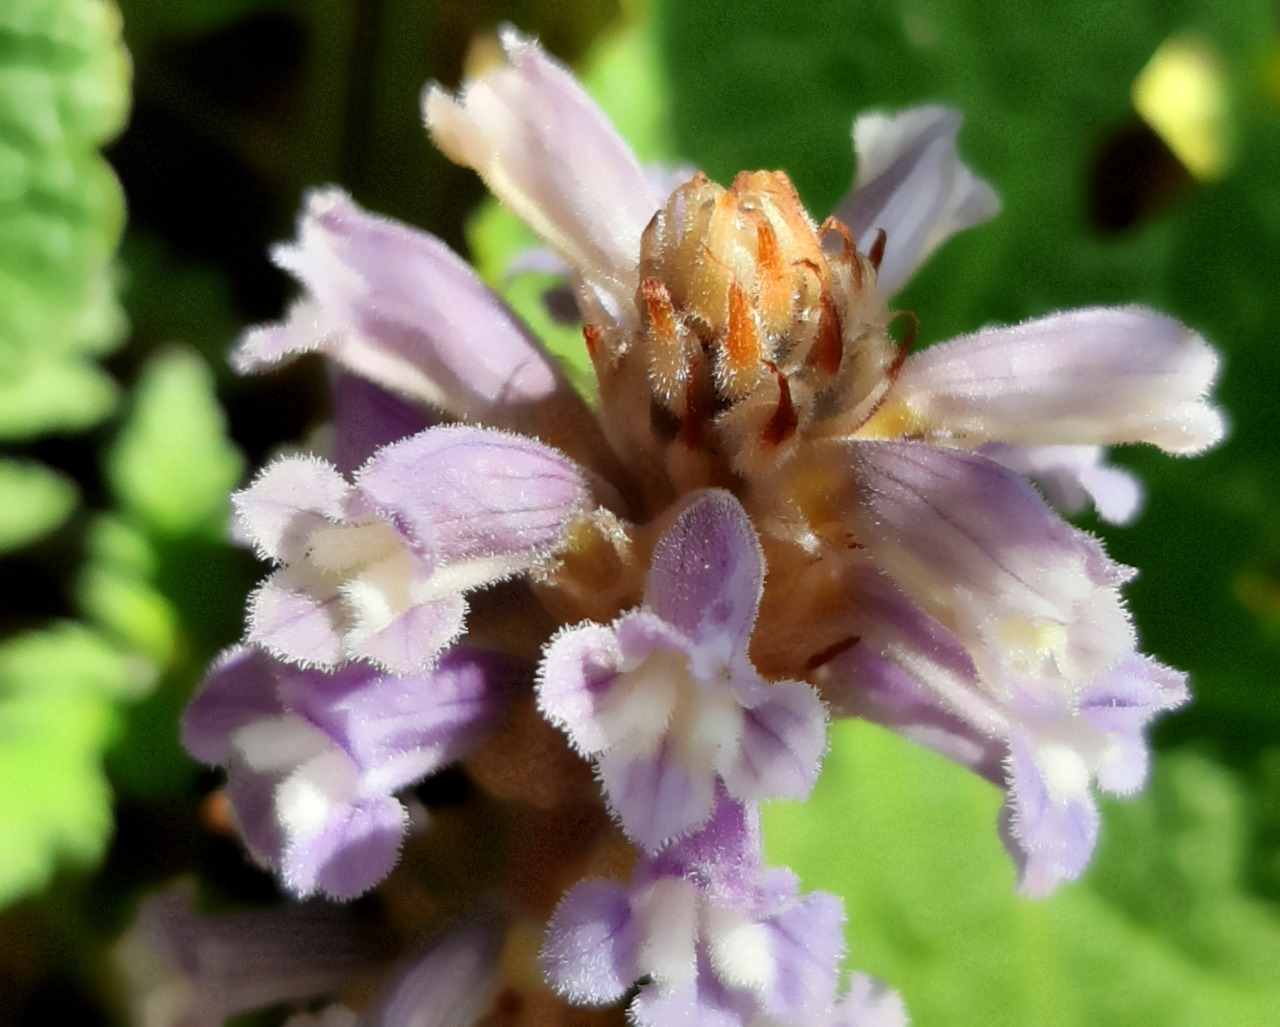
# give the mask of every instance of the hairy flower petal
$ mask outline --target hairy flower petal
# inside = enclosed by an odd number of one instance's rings
[[[341,901],[357,898],[389,873],[397,861],[407,822],[407,815],[402,803],[388,796],[381,796],[354,803],[335,811],[318,834],[310,837],[293,837],[282,855],[280,866],[284,885],[295,894],[306,895],[318,892]]]
[[[306,352],[320,352],[353,374],[451,417],[502,427],[517,427],[569,451],[589,465],[605,458],[601,434],[592,415],[545,349],[498,296],[479,280],[471,268],[437,238],[398,222],[366,212],[340,190],[332,187],[310,193],[299,223],[297,243],[276,247],[275,260],[307,289],[283,324],[263,326],[246,333],[231,359],[241,373],[266,369],[288,357]]]
[[[395,520],[422,553],[438,563],[469,566],[459,573],[475,575],[488,582],[525,568],[559,541],[568,518],[587,503],[588,491],[580,468],[558,453],[522,436],[465,427],[437,428],[380,450],[357,474],[359,491],[378,509]]]
[[[963,119],[957,110],[939,107],[915,107],[891,114],[873,113],[860,115],[853,124],[853,140],[858,164],[854,189],[838,206],[835,215],[849,226],[861,249],[869,251],[878,228],[887,235],[877,286],[885,296],[897,293],[924,259],[950,236],[988,220],[999,211],[999,201],[990,186],[976,177],[959,158],[955,141]]]
[[[293,562],[299,558],[312,531],[327,522],[339,519],[345,514],[345,502],[351,486],[330,463],[319,458],[291,457],[275,461],[259,472],[248,487],[233,494],[232,501],[242,532],[250,539],[261,557],[284,562]]]
[[[575,1004],[594,1005],[619,1001],[640,973],[637,963],[637,938],[626,889],[612,881],[590,880],[578,884],[563,897],[549,923],[540,961],[552,986]]]
[[[271,574],[249,598],[246,640],[261,646],[276,656],[302,666],[335,667],[343,661],[346,655],[339,628],[341,599],[336,582],[307,572],[307,568],[288,566]]]
[[[1218,357],[1204,340],[1174,319],[1139,307],[1082,309],[1048,316],[1011,327],[987,329],[927,349],[907,362],[893,389],[894,400],[905,405],[927,432],[938,436],[1029,445],[1062,444],[1105,445],[1146,442],[1176,454],[1199,453],[1221,440],[1226,429],[1221,412],[1206,399],[1218,372]]]
[[[961,636],[971,656],[981,664],[985,655],[1034,675],[1050,664],[1068,680],[1093,677],[1133,649],[1134,634],[1116,588],[1132,575],[1108,558],[1097,540],[1065,524],[1026,481],[992,461],[970,454],[914,443],[853,443],[848,449],[860,487],[846,514],[858,538],[865,540],[871,558],[919,605]],[[985,674],[995,674],[993,666],[978,667]]]
[[[1141,484],[1131,472],[1106,464],[1104,447],[1073,445],[1013,446],[1000,443],[990,443],[980,448],[979,452],[1018,473],[1030,476],[1039,484],[1052,504],[1058,509],[1069,514],[1080,513],[1091,501],[1101,519],[1114,524],[1128,524],[1137,516],[1142,504],[1143,492]]]
[[[290,353],[319,349],[355,373],[403,395],[411,396],[458,417],[481,417],[498,403],[526,403],[546,398],[558,387],[553,362],[524,326],[459,257],[435,237],[392,220],[364,211],[341,190],[333,187],[310,193],[300,219],[297,243],[276,247],[274,259],[304,285],[322,319],[320,333],[305,322],[290,326],[291,344],[287,352],[265,346],[272,336],[250,332],[232,358],[240,371],[256,371]]]
[[[499,724],[513,689],[528,682],[528,669],[512,659],[460,646],[446,655],[432,672],[399,679],[356,663],[330,674],[280,663],[258,650],[235,648],[219,658],[184,717],[183,737],[193,754],[227,768],[229,797],[247,843],[259,861],[279,870],[288,889],[301,897],[319,891],[341,900],[356,897],[385,877],[395,863],[407,824],[407,812],[394,794],[463,755]]]
[[[436,145],[455,162],[474,168],[504,204],[522,219],[590,284],[608,296],[616,310],[634,316],[640,234],[661,203],[631,151],[571,74],[532,42],[508,28],[501,35],[509,64],[466,84],[456,99],[434,84],[425,93],[423,103],[426,122]]]
[[[747,651],[763,582],[763,552],[740,503],[726,491],[710,490],[699,493],[658,541],[645,590],[646,606],[623,615],[608,628],[588,623],[559,633],[545,650],[538,683],[539,707],[550,720],[567,732],[576,750],[595,758],[608,803],[629,837],[649,853],[702,827],[712,814],[718,780],[735,799],[805,796],[811,790],[826,746],[826,709],[810,685],[799,681],[765,682],[752,665]]]
[[[598,759],[598,772],[611,808],[618,814],[628,835],[646,851],[656,850],[669,840],[689,832],[704,823],[712,811],[714,795],[714,780],[710,775],[685,766],[679,759],[673,746],[664,742],[651,752],[636,754],[609,750]]]

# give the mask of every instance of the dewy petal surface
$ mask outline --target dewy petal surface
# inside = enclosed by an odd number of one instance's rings
[[[546,56],[535,43],[506,28],[501,35],[509,64],[465,84],[455,99],[433,84],[424,96],[425,119],[435,144],[455,162],[475,168],[498,198],[551,246],[589,283],[611,296],[618,311],[633,313],[641,233],[661,203],[634,156],[608,120],[567,70]]]
[[[925,430],[939,436],[1023,445],[1151,443],[1175,455],[1199,453],[1222,439],[1225,429],[1222,414],[1206,399],[1218,371],[1218,357],[1202,338],[1172,318],[1138,307],[1085,309],[1056,314],[1010,327],[987,329],[924,350],[907,361],[893,389],[893,401],[904,404]]]
[[[957,110],[933,106],[908,109],[894,114],[868,113],[855,119],[853,135],[857,166],[854,188],[834,214],[848,225],[861,250],[868,251],[879,228],[888,236],[876,282],[885,296],[897,293],[927,256],[951,236],[991,218],[999,211],[999,202],[990,185],[976,178],[959,157],[955,141],[963,119]]]

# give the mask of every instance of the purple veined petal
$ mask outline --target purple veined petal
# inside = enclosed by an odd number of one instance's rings
[[[377,796],[350,805],[336,807],[320,832],[308,837],[289,837],[280,865],[283,883],[295,896],[304,897],[318,892],[342,901],[357,897],[386,877],[396,863],[407,824],[407,813],[400,801],[388,796]]]
[[[813,892],[799,898],[787,909],[762,923],[774,969],[769,984],[761,991],[761,1005],[769,1016],[782,1023],[818,1023],[834,1002],[838,988],[840,965],[845,949],[843,930],[845,917],[841,900],[827,893]]]
[[[826,1027],[909,1027],[909,1018],[901,996],[880,982],[865,974],[854,974],[845,995],[838,1003]]]
[[[1014,446],[991,442],[977,451],[1018,473],[1032,477],[1057,509],[1068,514],[1078,514],[1091,503],[1101,518],[1110,523],[1122,525],[1132,522],[1142,506],[1143,490],[1137,478],[1128,471],[1106,464],[1104,447],[1067,445],[1037,446]]]
[[[1014,671],[1030,676],[1057,673],[1077,682],[1091,678],[1134,650],[1135,636],[1117,588],[1132,575],[1107,557],[1099,541],[1061,521],[1028,482],[998,464],[977,455],[916,443],[852,443],[845,444],[858,490],[845,515],[856,536],[866,544],[869,556],[908,596],[962,639],[982,674],[995,681]]]
[[[838,205],[835,216],[847,224],[863,252],[870,248],[877,229],[884,229],[887,238],[878,276],[879,289],[886,297],[897,292],[929,254],[954,234],[986,221],[999,211],[999,201],[990,186],[976,177],[959,158],[955,142],[963,119],[958,111],[941,107],[918,107],[891,114],[871,113],[858,116],[852,130],[858,169],[853,191]]]
[[[328,521],[338,520],[343,516],[350,485],[332,465],[317,457],[285,457],[274,462],[262,470],[248,487],[232,495],[232,502],[242,530],[253,541],[255,548],[262,558],[292,562],[299,557],[312,530]]]
[[[610,807],[617,816],[626,835],[644,850],[652,853],[668,842],[704,825],[712,813],[715,793],[715,778],[709,767],[695,770],[686,767],[679,761],[669,740],[664,740],[653,753],[637,755],[615,749],[606,752],[599,758],[598,771]]]
[[[607,627],[589,623],[561,631],[546,647],[538,676],[538,707],[547,719],[566,732],[575,749],[586,756],[603,752],[611,742],[600,717],[602,706],[607,697],[609,688],[619,675],[621,661],[615,632]]]
[[[344,474],[353,474],[379,448],[409,437],[431,426],[435,419],[423,408],[406,401],[396,394],[354,374],[339,372],[333,376],[332,385],[335,437],[331,457],[338,470]]]
[[[276,248],[275,260],[305,286],[308,297],[293,306],[284,324],[250,330],[231,357],[241,373],[262,369],[296,353],[318,351],[357,376],[456,418],[524,430],[564,447],[589,464],[608,459],[595,419],[553,360],[504,302],[483,284],[466,263],[433,236],[360,209],[343,191],[333,187],[310,193],[300,219],[297,242]]]
[[[729,493],[717,490],[699,493],[657,543],[646,583],[645,605],[659,617],[696,640],[713,636],[723,638],[730,648],[745,649],[757,616],[764,579],[764,558],[757,535],[740,503]]]
[[[808,796],[817,777],[828,742],[825,707],[812,687],[802,682],[784,681],[767,685],[763,702],[743,711],[743,725],[738,748],[727,765],[719,768],[730,795],[740,800],[769,798],[802,799]]]
[[[508,929],[504,918],[490,914],[478,916],[440,935],[423,951],[410,958],[378,1004],[360,1017],[360,1027],[475,1027],[486,1014],[499,990],[502,946]]]
[[[381,450],[358,472],[359,492],[394,523],[434,564],[458,568],[461,576],[477,578],[466,587],[493,582],[527,568],[558,544],[568,521],[587,504],[590,494],[580,468],[561,454],[529,438],[496,431],[459,426],[435,428]]]
[[[432,84],[422,99],[425,119],[434,142],[453,161],[474,168],[498,198],[583,276],[588,283],[608,294],[621,312],[633,321],[641,233],[661,203],[627,145],[569,72],[544,54],[538,45],[508,28],[501,35],[509,64],[465,84],[456,99]]]
[[[182,717],[181,724],[182,742],[189,754],[207,764],[226,764],[233,756],[232,736],[238,729],[256,720],[279,715],[285,711],[277,694],[276,663],[259,650],[234,645],[217,656]]]
[[[289,566],[276,571],[264,581],[250,597],[246,633],[246,641],[260,645],[279,658],[306,667],[335,667],[345,659],[344,643],[339,627],[341,620],[341,598],[336,584],[316,580],[317,576],[304,566]]]
[[[390,793],[414,783],[462,755],[503,718],[506,698],[527,679],[528,669],[509,658],[461,646],[448,651],[430,672],[399,677],[382,673],[362,664],[351,664],[328,676],[285,668],[279,690],[283,701],[334,740],[355,761],[365,793]]]
[[[558,387],[554,364],[513,313],[478,278],[469,266],[434,236],[361,209],[340,189],[332,187],[309,193],[300,219],[297,242],[275,248],[275,261],[304,285],[319,309],[303,307],[304,327],[321,318],[325,330],[318,346],[302,330],[292,332],[294,349],[319,349],[356,374],[459,417],[476,418],[500,402],[525,403],[547,398]],[[252,332],[232,356],[238,371],[255,371],[278,356],[284,345],[278,335]]]
[[[1082,309],[1056,314],[1010,327],[985,329],[927,349],[907,360],[891,394],[930,430],[939,434],[1022,445],[1151,443],[1173,454],[1196,454],[1216,444],[1226,432],[1222,413],[1206,398],[1218,374],[1218,356],[1200,336],[1172,318],[1138,307]]]
[[[1089,772],[1079,755],[1056,746],[1049,751],[1026,732],[1015,731],[1009,739],[1007,798],[1002,821],[1006,844],[1020,870],[1020,891],[1037,898],[1050,894],[1062,880],[1075,880],[1087,866],[1096,843],[1100,817],[1089,788]]]
[[[936,686],[940,670],[935,663],[896,651],[881,653],[860,646],[832,661],[824,671],[823,693],[838,696],[839,715],[855,715],[882,725],[996,783],[1003,781],[1001,742],[981,733],[974,726],[948,708],[930,686]],[[940,691],[951,691],[954,686],[948,681]]]
[[[892,729],[997,783],[1003,782],[1003,746],[998,740],[1008,731],[1008,714],[981,684],[976,668],[959,639],[911,600],[880,572],[864,565],[850,575],[847,586],[858,598],[857,613],[847,626],[856,643],[820,668],[817,681],[835,716],[859,716]]]
[[[622,887],[612,881],[590,880],[575,885],[560,901],[550,921],[540,959],[548,980],[557,992],[576,1005],[604,1005],[619,1001],[640,974],[637,962],[638,939],[629,898]]]

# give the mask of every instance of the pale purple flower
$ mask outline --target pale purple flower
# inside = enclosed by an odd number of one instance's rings
[[[407,828],[399,791],[461,755],[481,798],[454,813],[452,839],[467,825],[514,916],[501,927],[422,925],[430,938],[357,1023],[481,1023],[499,1007],[535,1017],[625,1001],[637,1025],[903,1027],[903,1001],[861,974],[842,987],[843,913],[835,897],[801,893],[790,871],[763,865],[758,804],[809,794],[826,746],[827,714],[875,719],[1005,787],[1001,828],[1027,893],[1042,894],[1085,869],[1099,833],[1095,789],[1124,795],[1144,782],[1149,721],[1187,698],[1184,676],[1142,655],[1120,589],[1134,575],[1048,505],[1075,512],[1091,501],[1105,520],[1130,520],[1142,499],[1136,479],[1107,463],[1107,446],[1138,442],[1189,455],[1217,443],[1226,426],[1209,398],[1218,358],[1201,337],[1168,317],[1138,307],[1091,308],[978,331],[912,354],[912,326],[895,342],[889,301],[932,250],[998,211],[996,196],[958,157],[959,114],[936,106],[858,118],[856,187],[822,226],[809,216],[784,172],[742,172],[727,189],[696,173],[678,183],[649,176],[571,75],[530,41],[504,30],[505,64],[450,94],[433,85],[423,98],[428,130],[447,156],[471,166],[539,236],[572,287],[599,391],[594,411],[575,395],[540,343],[440,240],[363,211],[335,188],[310,195],[294,242],[274,254],[306,290],[284,323],[250,331],[235,354],[242,371],[316,351],[370,387],[340,386],[333,459],[280,459],[235,498],[242,530],[277,568],[251,599],[246,644],[217,666],[187,715],[186,742],[196,756],[228,768],[228,791],[248,846],[296,892],[354,896],[387,875]],[[437,912],[475,887],[470,862],[439,860],[415,901]],[[527,933],[546,923],[539,979]]]
[[[836,208],[835,216],[847,224],[860,249],[870,252],[879,230],[887,233],[877,274],[877,285],[885,294],[896,294],[923,260],[952,235],[986,221],[999,212],[999,201],[991,187],[976,177],[959,158],[956,141],[962,121],[960,113],[950,108],[926,106],[895,113],[874,112],[860,115],[854,122],[852,133],[857,162],[854,187]]]
[[[859,586],[866,605],[856,624],[861,640],[823,668],[834,713],[859,715],[882,723],[1008,787],[1001,832],[1019,869],[1022,889],[1030,895],[1047,895],[1061,880],[1076,878],[1084,870],[1096,842],[1099,819],[1091,788],[1123,796],[1142,787],[1149,762],[1145,731],[1153,717],[1186,701],[1185,676],[1131,650],[1122,653],[1100,674],[1073,681],[1055,669],[1009,665],[982,675],[955,634],[907,598],[880,573],[868,570]]]
[[[1101,463],[1102,446],[1143,441],[1177,454],[1200,452],[1222,438],[1224,419],[1205,398],[1217,373],[1217,356],[1204,340],[1172,319],[1140,308],[1099,308],[1056,314],[1017,326],[988,328],[914,354],[894,353],[884,301],[945,238],[996,213],[995,195],[959,161],[955,143],[960,117],[938,107],[860,118],[854,130],[859,186],[837,211],[849,221],[843,256],[826,251],[830,280],[808,270],[819,260],[812,227],[783,178],[762,174],[740,176],[728,193],[696,179],[624,235],[642,237],[641,257],[622,285],[636,297],[641,330],[621,305],[606,311],[581,289],[601,392],[606,435],[653,491],[687,492],[738,475],[748,483],[735,490],[765,543],[771,581],[781,581],[766,641],[757,640],[772,675],[809,676],[840,709],[888,709],[887,719],[926,738],[1009,786],[1011,809],[1022,793],[1014,757],[1015,739],[1042,738],[1036,751],[1066,747],[1077,771],[1071,791],[1050,790],[1055,816],[1016,818],[1022,829],[1008,833],[1024,868],[1051,865],[1045,873],[1024,873],[1024,888],[1039,892],[1080,871],[1096,832],[1078,830],[1069,856],[1056,832],[1068,811],[1093,810],[1087,786],[1102,766],[1089,732],[1037,728],[1022,697],[1048,704],[1065,724],[1084,721],[1079,697],[1136,659],[1136,636],[1118,590],[1133,572],[1109,560],[1098,541],[1062,522],[1013,468],[1047,481],[1051,496],[1077,509],[1084,495],[1098,497],[1105,517],[1124,521],[1137,510],[1137,483]],[[445,151],[474,164],[498,195],[545,196],[544,209],[590,211],[622,177],[596,182],[569,175],[522,179],[511,136],[495,129],[487,110],[468,105],[474,86],[457,106],[434,92],[426,102],[427,122]],[[871,661],[876,588],[860,596],[861,584],[886,576],[914,617],[932,621],[957,672],[934,673],[937,650],[897,640],[897,649],[872,653],[885,675],[841,674]],[[1181,679],[1152,662],[1147,699],[1128,727],[1134,745],[1151,716],[1181,701]],[[592,230],[578,213],[543,237],[585,281],[580,235]],[[507,39],[519,57],[503,72],[506,95],[533,58],[524,43]],[[662,406],[676,426],[665,437],[650,426],[650,405]],[[826,593],[833,578],[848,589],[834,600]],[[611,260],[611,279],[618,282],[625,264]],[[776,341],[776,324],[789,325],[784,343]]]
[[[741,505],[727,492],[698,494],[657,544],[648,574],[643,605],[607,627],[587,623],[564,631],[550,642],[540,671],[539,706],[550,721],[565,729],[577,750],[594,759],[606,797],[630,838],[648,852],[702,826],[711,814],[717,780],[734,799],[805,798],[813,785],[826,744],[826,710],[810,685],[796,681],[765,682],[746,654],[763,588],[764,568],[759,542]]]
[[[521,430],[587,463],[598,453],[599,426],[545,349],[506,305],[481,282],[471,268],[438,239],[401,223],[366,212],[341,190],[332,187],[309,194],[300,217],[297,241],[274,249],[275,261],[307,289],[283,323],[260,326],[246,333],[230,358],[241,373],[261,371],[304,353],[320,353],[348,371],[449,417]]]
[[[669,1024],[743,1025],[764,1022],[801,1027],[824,1022],[836,1002],[840,960],[843,954],[843,911],[839,900],[822,892],[799,896],[796,878],[788,870],[761,866],[758,814],[754,806],[733,802],[721,789],[713,814],[700,831],[641,861],[627,885],[601,880],[584,881],[568,892],[550,922],[542,959],[552,984],[576,1004],[605,1005],[618,1001],[635,980],[646,980],[629,1012],[638,1027],[664,1027]]]
[[[530,439],[493,431],[458,427],[433,428],[379,450],[348,481],[333,466],[317,458],[293,457],[276,461],[233,498],[242,529],[263,557],[282,565],[260,587],[251,600],[247,638],[285,660],[328,669],[357,658],[402,674],[427,668],[463,631],[467,592],[529,570],[552,552],[569,522],[586,502],[588,491],[580,469],[562,455]]]
[[[461,756],[500,723],[508,697],[528,673],[508,658],[457,646],[429,672],[395,678],[356,663],[331,674],[289,666],[255,649],[235,648],[219,657],[183,718],[183,742],[194,757],[228,770],[228,791],[245,843],[260,862],[275,869],[290,892],[303,897],[318,892],[343,900],[361,894],[385,877],[397,860],[410,817],[396,794]]]

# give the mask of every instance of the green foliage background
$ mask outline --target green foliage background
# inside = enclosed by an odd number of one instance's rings
[[[1280,29],[1264,0],[1068,0],[1035,10],[1004,0],[852,2],[533,0],[235,1],[0,0],[0,443],[0,568],[0,928],[0,1022],[111,1022],[117,1008],[104,952],[141,892],[193,868],[238,901],[270,894],[229,843],[202,828],[199,803],[209,784],[176,746],[176,715],[211,654],[234,638],[253,562],[225,542],[226,494],[271,447],[301,435],[324,414],[323,378],[306,365],[266,381],[233,381],[223,358],[240,325],[277,316],[289,287],[265,262],[266,243],[287,236],[302,188],[337,180],[366,205],[426,226],[465,250],[573,363],[579,337],[541,315],[536,278],[505,281],[507,259],[529,239],[463,172],[433,154],[419,126],[416,97],[425,78],[456,83],[470,42],[510,19],[576,66],[645,160],[685,161],[724,181],[743,167],[785,167],[819,219],[851,182],[850,122],[857,111],[935,101],[963,110],[962,153],[1002,196],[1000,218],[947,244],[898,300],[921,317],[921,342],[1079,304],[1141,302],[1173,313],[1214,341],[1226,356],[1220,395],[1234,425],[1227,445],[1193,462],[1125,452],[1148,486],[1147,509],[1132,528],[1102,531],[1116,557],[1143,570],[1129,594],[1147,648],[1192,673],[1196,703],[1160,725],[1151,787],[1132,802],[1107,802],[1099,857],[1086,878],[1044,903],[1019,899],[993,827],[999,796],[988,785],[872,726],[842,724],[812,803],[767,811],[770,855],[848,903],[850,963],[898,986],[919,1025],[1266,1025],[1280,1021],[1280,482],[1269,420],[1280,383],[1276,289],[1280,260]],[[1174,33],[1195,35],[1222,56],[1234,158],[1222,179],[1196,183],[1136,118],[1129,89],[1156,48]],[[124,126],[132,86],[134,118],[105,161],[98,153]],[[127,203],[131,225],[115,258]]]

